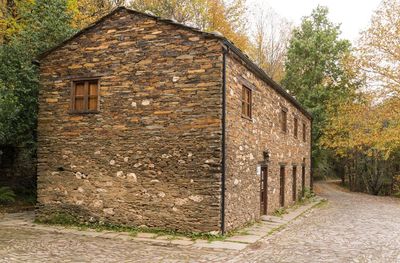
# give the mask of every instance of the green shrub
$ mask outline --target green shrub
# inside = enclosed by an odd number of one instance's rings
[[[76,218],[72,215],[67,213],[62,212],[58,212],[53,214],[48,217],[37,221],[50,224],[61,225],[75,225],[79,223],[78,219]]]
[[[315,197],[315,193],[309,188],[306,187],[304,191],[304,197],[302,198],[306,199],[310,199],[314,197]]]
[[[13,190],[9,187],[0,187],[0,203],[11,203],[15,201],[16,196]]]
[[[286,209],[287,208],[281,207],[277,209],[276,209],[273,214],[275,216],[277,216],[282,217],[283,215],[288,213]]]

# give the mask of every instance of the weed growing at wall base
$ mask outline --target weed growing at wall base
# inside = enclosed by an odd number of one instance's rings
[[[209,242],[219,240],[224,240],[228,235],[224,236],[219,234],[204,233],[192,232],[182,232],[178,231],[159,228],[147,227],[139,227],[120,225],[103,222],[102,221],[90,223],[90,222],[83,223],[77,218],[67,213],[63,213],[55,213],[46,219],[42,220],[35,219],[35,223],[44,224],[64,226],[69,227],[73,227],[83,231],[89,229],[93,229],[99,232],[105,231],[122,232],[127,232],[133,237],[137,236],[138,233],[152,233],[158,236],[170,236],[169,239],[177,239],[180,237],[185,237],[189,238],[193,240],[200,239],[208,240]]]

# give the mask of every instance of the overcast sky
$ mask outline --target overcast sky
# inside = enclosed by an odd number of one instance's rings
[[[331,21],[337,23],[341,23],[342,37],[346,38],[354,42],[358,39],[359,32],[367,27],[374,10],[376,10],[382,0],[248,0],[249,4],[253,6],[256,5],[263,9],[273,8],[280,16],[284,17],[296,25],[300,23],[302,17],[309,15],[314,8],[318,5],[323,5],[329,7]]]

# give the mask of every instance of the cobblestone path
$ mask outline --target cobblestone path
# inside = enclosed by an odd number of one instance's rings
[[[49,231],[20,227],[0,226],[0,262],[225,262],[390,262],[400,262],[400,200],[391,198],[370,196],[362,194],[343,192],[331,184],[323,183],[317,184],[316,188],[321,196],[326,198],[330,201],[321,207],[317,208],[294,221],[288,225],[282,230],[267,237],[241,251],[197,249],[190,247],[151,244],[147,243],[82,236],[71,234],[61,234]]]
[[[344,192],[332,184],[322,183],[316,185],[316,189],[320,196],[327,198],[329,202],[325,205],[307,214],[300,219],[293,222],[283,230],[262,240],[257,248],[253,250],[249,249],[241,251],[239,255],[232,260],[232,262],[351,262],[364,262],[393,263],[400,262],[400,200],[388,197],[379,197],[356,193]]]
[[[0,232],[0,262],[33,262],[37,263],[60,262],[119,262],[117,263],[129,262],[219,262],[221,257],[227,257],[232,251],[200,249],[158,244],[119,240],[80,236],[73,234],[63,234],[33,229],[1,227]]]

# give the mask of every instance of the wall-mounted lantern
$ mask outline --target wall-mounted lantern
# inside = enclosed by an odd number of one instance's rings
[[[263,151],[263,157],[265,162],[269,162],[270,154],[268,150],[264,150],[266,151]]]

